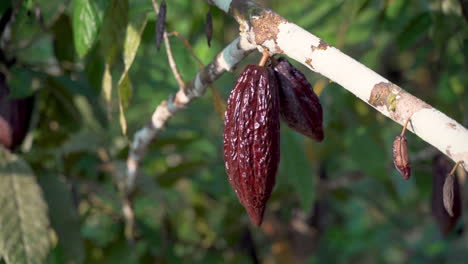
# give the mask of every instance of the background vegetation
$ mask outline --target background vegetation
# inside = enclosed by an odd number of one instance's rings
[[[281,137],[281,159],[277,182],[262,229],[253,227],[228,183],[222,156],[223,123],[214,107],[211,92],[190,105],[187,110],[179,112],[151,146],[143,162],[136,193],[133,198],[136,226],[133,233],[127,232],[121,211],[122,199],[115,185],[116,175],[124,171],[129,144],[135,131],[145,125],[157,105],[179,88],[168,66],[165,48],[155,49],[155,15],[150,0],[31,0],[17,1],[1,0],[0,13],[4,14],[9,7],[14,9],[14,17],[2,38],[1,47],[7,59],[16,59],[8,68],[4,60],[0,70],[6,73],[13,97],[36,96],[30,134],[15,156],[2,156],[0,182],[0,237],[3,241],[3,256],[18,256],[16,263],[410,263],[463,263],[468,257],[468,236],[462,231],[467,220],[463,215],[453,232],[443,238],[431,214],[432,160],[439,152],[412,134],[407,135],[412,158],[413,176],[405,182],[392,166],[391,143],[402,127],[381,115],[339,86],[295,63],[306,75],[320,97],[324,110],[325,142],[318,144],[282,126]],[[462,17],[460,0],[359,0],[297,1],[264,0],[259,2],[328,42],[468,127],[468,30],[466,17]],[[166,30],[178,32],[189,40],[198,56],[206,64],[238,34],[238,27],[233,18],[212,7],[214,30],[211,47],[207,46],[204,30],[208,5],[203,1],[172,0],[168,2]],[[199,66],[179,39],[171,38],[172,49],[182,75],[188,81],[195,76]],[[260,55],[254,52],[232,73],[226,73],[214,85],[225,100],[239,72],[248,64],[257,61]],[[126,78],[124,59],[133,54],[123,47],[137,47],[136,56]],[[141,46],[124,44],[129,27],[137,37],[141,34]],[[104,79],[106,64],[113,79]],[[128,128],[126,134],[122,133],[122,123]],[[110,83],[113,92],[106,98]],[[462,207],[468,207],[465,195]]]

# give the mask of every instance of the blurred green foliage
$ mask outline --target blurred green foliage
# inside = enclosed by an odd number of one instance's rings
[[[466,220],[462,218],[455,232],[445,238],[441,237],[430,212],[431,161],[437,151],[412,134],[407,134],[414,173],[410,181],[403,181],[392,165],[391,144],[401,127],[378,113],[345,90],[295,62],[313,84],[326,80],[327,84],[320,97],[324,109],[325,141],[318,144],[282,126],[280,169],[263,228],[253,228],[227,181],[222,156],[222,122],[214,109],[210,92],[176,115],[151,146],[142,162],[137,190],[133,198],[136,227],[133,242],[126,238],[121,196],[115,185],[116,174],[123,173],[129,144],[135,132],[147,123],[156,106],[179,88],[168,65],[165,49],[155,49],[155,14],[150,0],[33,0],[15,1],[3,0],[0,5],[0,14],[12,6],[15,15],[0,46],[7,58],[16,58],[16,63],[8,68],[2,65],[1,70],[6,72],[13,98],[36,94],[36,102],[31,133],[18,153],[28,162],[38,179],[48,204],[54,240],[47,263],[427,263],[463,263],[468,257],[468,236],[461,232]],[[264,0],[258,2],[330,43],[398,85],[467,126],[468,122],[468,21],[461,14],[460,0],[360,0],[298,1]],[[176,31],[189,40],[196,54],[206,64],[238,34],[238,24],[230,17],[212,6],[214,31],[210,49],[207,45],[204,33],[205,16],[210,7],[204,1],[168,0],[166,31]],[[186,81],[192,80],[199,68],[181,41],[174,37],[170,41],[179,70]],[[232,73],[225,73],[214,85],[225,99],[228,95],[236,77],[243,67],[258,60],[259,54],[254,52]],[[128,52],[125,36],[131,28],[141,43]],[[296,223],[306,223],[309,229],[303,230]],[[121,124],[127,126],[126,135],[122,135]],[[133,65],[124,65],[134,55]],[[110,80],[103,79],[107,67]]]

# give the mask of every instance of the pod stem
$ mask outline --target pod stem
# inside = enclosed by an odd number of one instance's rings
[[[263,55],[259,63],[259,66],[263,66],[261,67],[265,66],[265,63],[266,65],[268,59],[270,56],[269,52],[265,50],[263,51]]]
[[[410,116],[406,121],[403,128],[401,134],[399,135],[403,137],[406,131],[407,126],[409,122],[410,121],[412,116]]]
[[[456,170],[461,163],[462,163],[464,162],[460,160],[460,161],[457,162],[452,169],[449,174],[449,176],[454,174]]]

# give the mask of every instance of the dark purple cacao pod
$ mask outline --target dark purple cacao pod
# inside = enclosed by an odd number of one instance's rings
[[[451,163],[443,156],[439,155],[434,158],[433,163],[432,188],[432,195],[431,204],[432,214],[439,227],[441,234],[445,236],[452,231],[456,224],[462,213],[462,201],[459,183],[458,184],[458,179],[455,175],[449,177],[453,177],[452,188],[451,211],[452,215],[451,217],[446,209],[444,198],[444,187],[451,168]]]
[[[411,170],[410,162],[409,157],[407,145],[407,141],[405,136],[397,135],[393,143],[393,149],[392,147],[393,155],[393,161],[396,168],[400,173],[405,180],[407,180],[410,178]]]
[[[31,97],[19,99],[9,99],[10,90],[6,82],[5,77],[1,72],[0,74],[0,144],[9,149],[12,150],[21,144],[27,133],[32,112],[33,102],[33,98]]]
[[[229,181],[235,191],[240,202],[246,209],[252,222],[258,226],[262,223],[265,208],[274,186],[279,160],[280,139],[279,134],[279,103],[277,81],[272,69],[255,65],[248,65],[237,80],[228,100],[224,126],[224,159]]]
[[[289,127],[304,135],[321,142],[324,138],[324,135],[322,123],[323,119],[323,111],[318,97],[314,92],[310,84],[302,73],[284,58],[279,58],[274,70],[279,82],[280,108],[281,117]]]

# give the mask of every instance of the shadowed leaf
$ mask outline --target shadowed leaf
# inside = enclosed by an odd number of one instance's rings
[[[56,175],[47,174],[49,175],[42,175],[39,179],[39,183],[44,191],[44,195],[49,207],[49,213],[52,225],[58,237],[58,244],[63,250],[66,261],[67,264],[76,264],[83,263],[85,254],[84,244],[83,243],[80,232],[80,225],[77,211],[73,203],[70,189],[67,185],[64,178]]]

